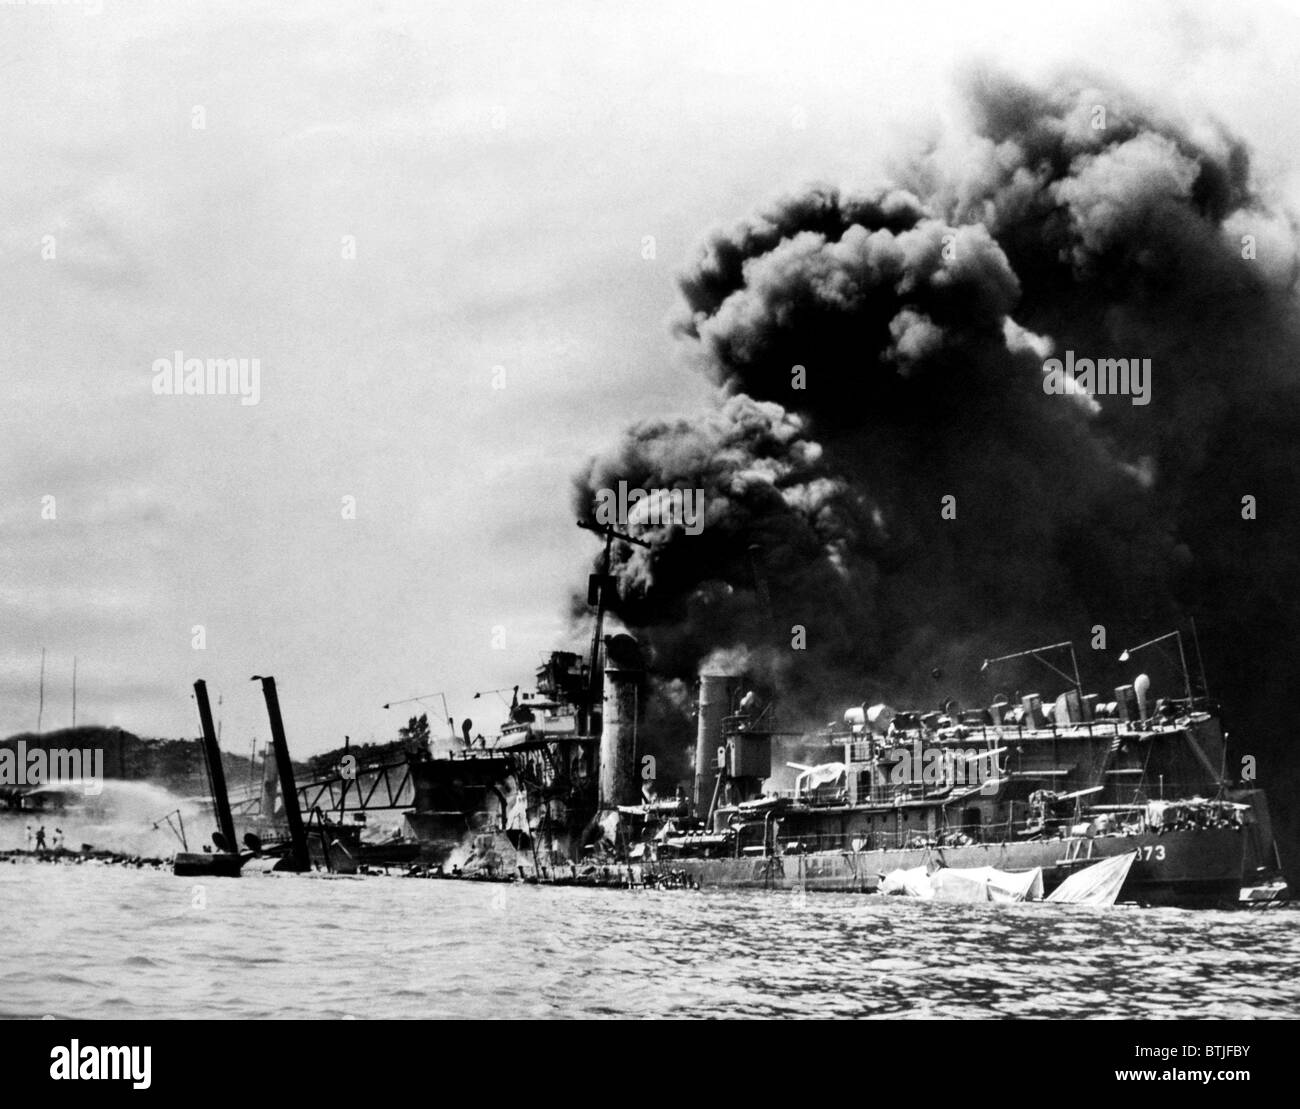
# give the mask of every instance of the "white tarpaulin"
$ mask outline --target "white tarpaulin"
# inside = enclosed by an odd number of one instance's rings
[[[899,869],[884,875],[878,888],[880,893],[902,895],[928,899],[933,897],[934,893],[930,877],[925,867],[921,866],[907,870]]]
[[[1129,852],[1102,861],[1081,870],[1069,876],[1048,896],[1047,901],[1076,904],[1109,906],[1114,904],[1121,890],[1136,856],[1136,852]]]
[[[1019,873],[1001,871],[991,867],[975,868],[943,868],[929,875],[924,866],[907,870],[898,869],[884,876],[878,892],[930,899],[967,902],[1014,902],[1043,899],[1043,885],[1041,868]]]
[[[1041,900],[1043,896],[1043,884],[1041,867],[1023,872],[1006,872],[990,867],[941,869],[931,876],[934,897],[941,900],[1010,902],[1033,901]]]
[[[803,767],[801,772],[796,779],[796,794],[801,796],[807,794],[820,787],[837,781],[846,774],[846,765],[841,762],[833,762],[809,767]]]

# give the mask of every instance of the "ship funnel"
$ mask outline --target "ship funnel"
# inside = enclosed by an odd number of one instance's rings
[[[715,790],[718,772],[718,749],[723,746],[723,721],[730,712],[731,704],[738,681],[737,676],[703,672],[699,680],[697,737],[695,757],[694,792],[693,802],[696,815],[702,817],[708,812]]]
[[[600,746],[599,800],[601,809],[640,803],[639,751],[638,747],[640,722],[644,712],[644,672],[639,648],[632,636],[621,634],[606,638],[603,701],[603,715]]]

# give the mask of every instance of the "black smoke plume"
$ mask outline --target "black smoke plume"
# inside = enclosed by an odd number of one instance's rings
[[[943,140],[884,186],[856,192],[817,186],[709,237],[680,281],[685,303],[677,331],[719,388],[715,406],[689,419],[642,422],[577,477],[575,503],[590,518],[596,490],[617,485],[704,489],[705,528],[694,537],[675,523],[629,525],[653,538],[652,550],[616,546],[617,616],[644,642],[661,676],[687,682],[712,651],[745,648],[782,688],[785,704],[810,723],[860,700],[984,703],[994,688],[1054,695],[1066,686],[1044,670],[981,675],[981,658],[1067,638],[1077,641],[1086,684],[1101,691],[1149,670],[1159,694],[1182,693],[1176,652],[1117,663],[1118,650],[1196,620],[1211,693],[1226,704],[1235,759],[1251,753],[1279,809],[1300,778],[1289,734],[1300,673],[1296,483],[1300,470],[1300,338],[1297,334],[1295,226],[1255,181],[1245,146],[1220,126],[1172,122],[1117,92],[1077,80],[1034,89],[999,74],[979,73],[968,81],[969,131]],[[1128,396],[1049,395],[1043,388],[1043,360],[1070,350],[1081,357],[1151,359],[1151,403],[1136,406]],[[1089,649],[1096,626],[1105,627],[1106,650]],[[796,628],[804,628],[806,650],[791,650]],[[1256,519],[1243,518],[1244,497],[1254,497]],[[755,571],[767,577],[770,613]]]

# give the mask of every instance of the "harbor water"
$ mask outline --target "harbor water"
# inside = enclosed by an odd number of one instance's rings
[[[1290,908],[1234,912],[1057,906],[949,904],[857,895],[580,889],[390,877],[259,875],[196,882],[160,870],[18,862],[0,864],[0,1018],[519,1018],[793,1016],[901,1018],[915,1017],[1260,1018],[1300,1016],[1300,912]]]

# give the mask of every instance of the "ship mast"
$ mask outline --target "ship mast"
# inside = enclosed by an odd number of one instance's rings
[[[44,694],[45,664],[46,654],[46,648],[42,647],[41,659],[38,711],[38,716],[37,733],[41,735],[42,729]]]

